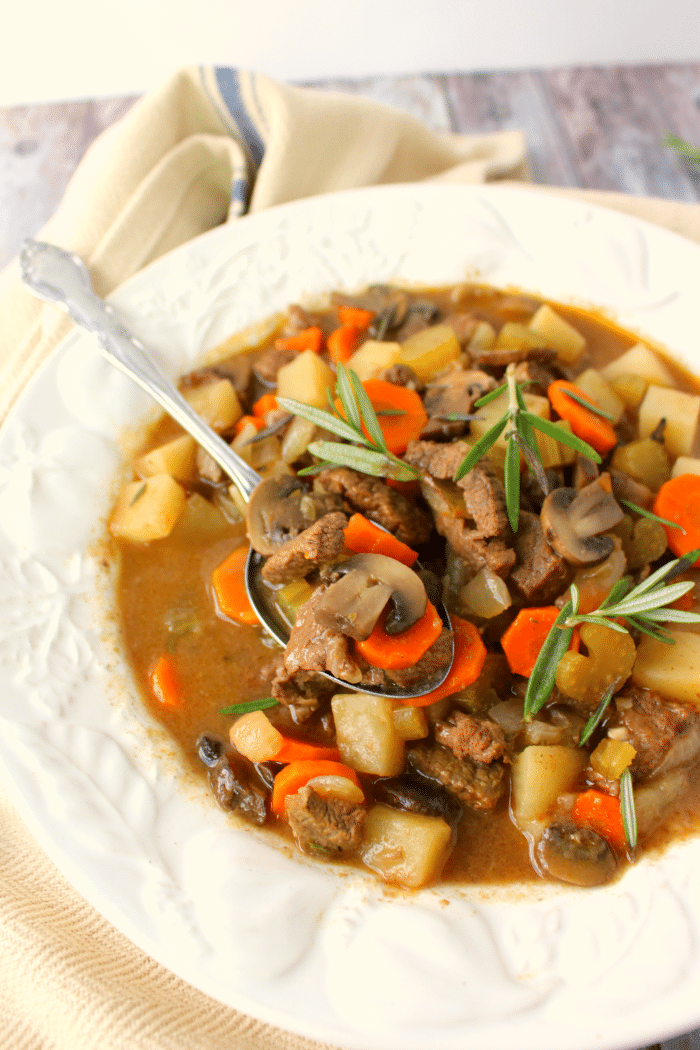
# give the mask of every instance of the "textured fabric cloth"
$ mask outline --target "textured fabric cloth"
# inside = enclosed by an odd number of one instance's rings
[[[221,223],[290,200],[351,187],[429,179],[474,183],[503,178],[527,179],[525,138],[515,131],[472,137],[435,133],[401,112],[356,98],[282,85],[264,77],[232,69],[185,69],[139,103],[94,143],[78,168],[59,209],[40,236],[77,252],[88,264],[97,290],[102,296],[163,253]],[[0,789],[0,1050],[271,1050],[303,1050],[319,1044],[272,1028],[214,1002],[143,954],[89,906],[46,858]],[[26,382],[71,326],[59,309],[40,303],[21,286],[16,262],[0,277],[0,421]],[[700,207],[573,190],[558,191],[643,217],[700,241]]]

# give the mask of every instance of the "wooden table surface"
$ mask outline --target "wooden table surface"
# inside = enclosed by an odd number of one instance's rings
[[[545,184],[586,187],[689,202],[700,201],[700,175],[664,144],[665,135],[673,133],[700,146],[700,63],[694,64],[629,67],[584,68],[327,81],[311,85],[321,89],[344,90],[395,105],[412,113],[435,129],[474,133],[517,128],[527,135],[533,181]],[[35,235],[58,206],[68,180],[92,140],[133,105],[135,97],[0,108],[0,268],[16,254],[24,238]]]
[[[321,89],[347,91],[403,108],[437,130],[475,133],[516,128],[526,133],[533,181],[544,184],[601,189],[687,202],[700,202],[700,166],[689,165],[663,142],[672,133],[700,147],[700,63],[694,64],[629,67],[583,68],[326,81],[309,85]],[[0,109],[0,269],[16,254],[24,238],[35,235],[57,208],[67,183],[88,146],[101,131],[126,113],[136,100],[135,96]],[[696,1034],[664,1042],[663,1050],[692,1050],[700,1045]]]

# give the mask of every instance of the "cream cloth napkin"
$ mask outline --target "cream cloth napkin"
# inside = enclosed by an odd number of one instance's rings
[[[514,131],[474,137],[435,133],[398,111],[349,96],[282,85],[263,76],[227,69],[187,68],[147,96],[94,143],[77,169],[58,211],[39,236],[77,252],[88,263],[97,291],[103,296],[158,256],[220,223],[289,200],[356,186],[428,179],[473,183],[502,178],[528,178],[525,138]],[[77,894],[36,845],[0,786],[0,1047],[5,1050],[305,1050],[320,1045],[271,1027],[221,1005],[166,971],[119,934]],[[31,376],[71,326],[59,309],[40,303],[23,288],[14,262],[0,278],[0,421]],[[615,194],[560,190],[655,222],[700,241],[700,206],[630,198]]]

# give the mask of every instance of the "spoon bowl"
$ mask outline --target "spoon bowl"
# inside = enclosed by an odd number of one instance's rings
[[[76,254],[45,242],[27,240],[20,254],[21,276],[24,284],[39,298],[64,308],[76,325],[95,336],[106,359],[140,386],[209,454],[236,486],[246,503],[263,478],[196,414],[141,343],[135,338],[118,318],[112,306],[95,294],[87,268]],[[284,648],[289,640],[289,633],[274,616],[260,593],[259,570],[265,559],[251,547],[247,558],[245,583],[250,602],[263,628]],[[349,683],[324,672],[319,672],[343,689],[372,693],[386,697],[406,700],[424,695],[441,684],[449,672],[452,660],[441,677],[434,677],[422,688],[410,690]],[[450,617],[441,603],[437,609],[446,628],[451,629]]]

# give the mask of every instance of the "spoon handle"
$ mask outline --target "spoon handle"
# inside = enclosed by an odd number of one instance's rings
[[[106,359],[141,386],[172,417],[179,423],[218,464],[236,485],[246,502],[261,478],[235,451],[200,418],[165,375],[145,348],[128,330],[118,318],[113,308],[96,295],[92,288],[88,271],[78,256],[53,245],[30,240],[25,242],[20,257],[21,272],[24,283],[39,297],[62,307],[79,327],[96,336]]]

